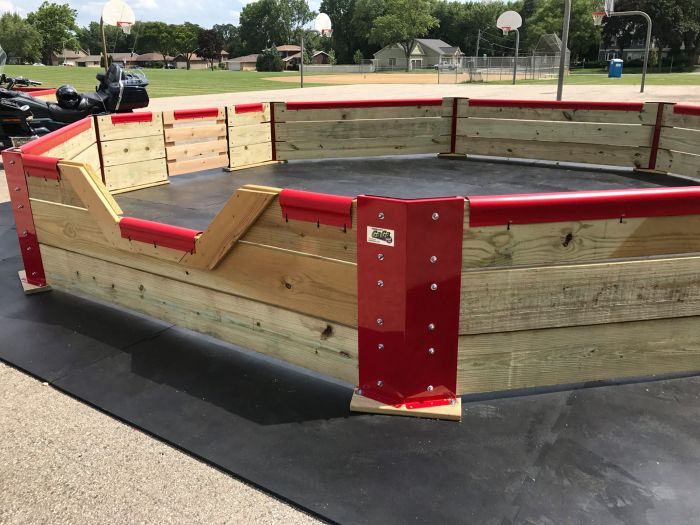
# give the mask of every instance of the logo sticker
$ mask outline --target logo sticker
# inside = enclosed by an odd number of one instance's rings
[[[395,241],[394,230],[384,228],[369,226],[367,228],[367,242],[377,244],[393,247]]]

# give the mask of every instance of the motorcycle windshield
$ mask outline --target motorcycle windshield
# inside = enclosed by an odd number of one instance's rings
[[[145,74],[142,69],[123,69],[122,72],[122,80],[125,85],[147,86],[148,82]]]
[[[5,52],[2,47],[1,45],[0,48],[0,76],[4,71],[7,59],[7,56]]]

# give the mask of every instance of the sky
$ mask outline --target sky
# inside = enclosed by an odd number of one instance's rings
[[[245,0],[207,0],[206,2],[198,0],[127,0],[128,4],[132,7],[138,20],[156,20],[171,23],[181,23],[188,21],[206,27],[219,23],[231,23],[238,24],[241,9],[249,2]],[[99,21],[101,9],[105,2],[90,0],[76,0],[68,2],[78,13],[77,21],[80,26],[85,26],[91,21]],[[17,12],[22,15],[37,9],[43,0],[0,0],[0,13],[8,11]],[[318,11],[321,0],[307,0],[312,10]],[[63,0],[52,0],[59,3]]]

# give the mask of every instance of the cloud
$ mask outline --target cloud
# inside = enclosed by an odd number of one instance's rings
[[[25,10],[14,5],[11,1],[7,0],[0,0],[0,13],[11,12],[11,13],[24,14]]]
[[[142,9],[151,10],[158,9],[158,3],[154,0],[136,0],[133,5],[135,9]]]

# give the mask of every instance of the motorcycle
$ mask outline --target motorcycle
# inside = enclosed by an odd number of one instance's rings
[[[30,92],[24,92],[11,89],[17,86],[37,86],[41,83],[22,77],[8,77],[3,73],[6,56],[0,47],[0,150],[10,147],[18,146],[91,115],[107,113],[127,113],[139,108],[148,107],[149,99],[146,87],[149,83],[141,70],[125,70],[117,64],[111,64],[107,72],[102,72],[95,75],[99,83],[94,93],[78,93],[69,86],[62,86],[57,91],[57,103],[46,102],[31,96]]]

